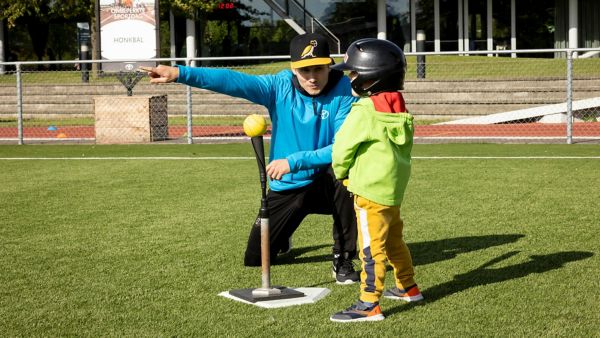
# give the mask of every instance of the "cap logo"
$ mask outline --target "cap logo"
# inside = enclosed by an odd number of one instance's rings
[[[329,51],[329,45],[327,40],[319,34],[315,33],[305,34],[299,35],[291,40],[290,47],[291,68],[295,69],[313,66],[326,65],[330,65],[332,62]]]
[[[315,55],[313,53],[315,48],[318,44],[317,45],[317,40],[311,40],[309,44],[309,45],[306,46],[300,56],[301,60],[302,59],[309,57],[315,57]]]

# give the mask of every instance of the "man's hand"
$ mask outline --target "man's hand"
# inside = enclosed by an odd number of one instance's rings
[[[167,83],[176,81],[179,75],[179,68],[175,67],[168,66],[162,65],[157,66],[159,67],[139,67],[139,70],[147,72],[150,77],[151,77],[150,82],[155,84],[158,83]]]
[[[288,162],[287,159],[279,159],[273,161],[266,166],[267,175],[272,179],[276,180],[280,180],[282,176],[290,172],[290,167]]]

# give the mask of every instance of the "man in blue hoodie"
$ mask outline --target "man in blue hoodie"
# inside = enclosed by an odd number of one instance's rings
[[[250,75],[226,69],[195,68],[182,66],[174,67],[164,66],[140,68],[149,73],[152,83],[176,82],[242,98],[264,106],[268,109],[272,124],[272,131],[269,162],[266,168],[270,180],[267,198],[269,210],[271,262],[275,262],[278,253],[288,252],[291,248],[290,238],[305,217],[310,214],[329,214],[333,216],[333,274],[338,284],[351,284],[360,280],[358,274],[353,267],[352,260],[356,254],[357,230],[352,198],[344,186],[336,180],[331,168],[331,153],[334,136],[342,124],[356,99],[352,95],[349,79],[340,71],[330,69],[331,59],[327,40],[318,33],[297,35],[290,43],[291,70],[285,70],[273,75]],[[245,254],[244,265],[249,266],[261,266],[260,233],[260,223],[256,221],[251,230]]]

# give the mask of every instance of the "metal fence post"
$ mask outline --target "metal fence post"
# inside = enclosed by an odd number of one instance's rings
[[[572,108],[573,88],[572,90],[573,74],[573,51],[569,50],[567,53],[567,114],[567,127],[566,134],[567,144],[572,144],[573,115]]]
[[[186,84],[186,89],[187,113],[186,111],[187,119],[187,141],[188,145],[193,143],[192,126],[192,90],[191,86],[187,85]],[[187,58],[186,63],[187,67],[191,64],[191,60]]]
[[[16,69],[17,103],[17,117],[18,139],[18,145],[24,145],[23,138],[23,109],[22,88],[21,67],[21,63],[16,63]]]
[[[426,76],[426,55],[417,55],[417,79],[424,79]],[[417,30],[417,39],[416,46],[417,52],[425,52],[425,42],[426,38],[424,30]]]

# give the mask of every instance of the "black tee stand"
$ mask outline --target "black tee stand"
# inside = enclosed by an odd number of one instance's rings
[[[272,287],[270,281],[270,247],[269,214],[267,200],[267,180],[265,164],[264,147],[263,136],[250,137],[257,160],[261,185],[261,205],[259,213],[261,240],[261,288],[255,288],[230,290],[229,294],[240,299],[253,303],[265,301],[304,297],[306,295],[299,291],[282,286]]]
[[[145,74],[141,72],[126,72],[120,71],[116,75],[120,82],[124,85],[127,90],[127,96],[132,96],[132,90],[134,86],[138,83]]]

